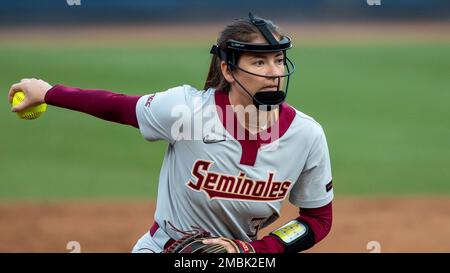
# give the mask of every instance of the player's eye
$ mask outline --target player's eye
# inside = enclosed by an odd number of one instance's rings
[[[284,65],[284,59],[282,58],[280,58],[276,60],[276,64],[279,65]]]
[[[254,66],[255,65],[259,67],[264,65],[264,61],[262,60],[258,60],[254,62]]]

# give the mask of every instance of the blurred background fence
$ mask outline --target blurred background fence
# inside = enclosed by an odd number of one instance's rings
[[[3,0],[0,4],[0,25],[10,24],[14,25],[29,24],[72,24],[107,23],[122,24],[128,22],[202,22],[223,20],[227,21],[231,18],[239,17],[251,10],[261,16],[270,15],[270,18],[278,22],[289,21],[362,21],[385,20],[397,21],[407,19],[448,19],[450,15],[450,1],[444,0],[338,0],[299,0],[295,1],[285,0],[232,0],[222,1],[200,0],[137,0],[131,1],[109,0],[23,0],[19,1],[9,0]]]

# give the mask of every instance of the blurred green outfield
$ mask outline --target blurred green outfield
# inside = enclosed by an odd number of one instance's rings
[[[7,92],[11,84],[25,77],[41,78],[53,84],[59,83],[86,88],[106,89],[135,95],[150,93],[186,83],[201,88],[206,75],[210,57],[208,41],[204,46],[171,47],[117,46],[53,46],[0,45],[0,131],[0,199],[131,198],[150,198],[156,196],[159,171],[166,146],[164,142],[149,143],[144,140],[136,129],[103,121],[81,113],[50,107],[42,118],[31,122],[20,120],[10,109],[7,99]],[[304,44],[289,52],[298,67],[292,79],[288,102],[313,117],[324,126],[330,148],[336,196],[349,195],[389,195],[450,194],[450,43],[406,43],[366,45],[324,44]]]

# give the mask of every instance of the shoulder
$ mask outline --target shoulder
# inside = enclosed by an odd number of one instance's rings
[[[174,100],[176,98],[183,98],[187,100],[191,97],[196,96],[200,93],[200,91],[193,87],[189,85],[182,85],[174,87],[168,89],[164,91],[155,93],[156,96],[163,96],[161,95],[168,96],[174,96]]]
[[[306,131],[310,137],[314,139],[320,137],[324,134],[324,130],[321,124],[316,120],[314,118],[291,106],[290,106],[295,112],[295,117],[293,121],[293,127],[297,129],[297,130]]]
[[[198,89],[189,85],[182,85],[175,87],[171,88],[166,91],[160,93],[164,93],[167,95],[171,95],[177,98],[182,99],[186,102],[187,102],[198,99],[207,99],[212,96],[214,95],[215,90],[211,88],[207,90]]]
[[[213,90],[205,90],[207,91],[197,89],[189,85],[182,85],[173,87],[163,91],[158,91],[145,95],[140,98],[141,104],[148,106],[150,101],[153,106],[159,105],[164,106],[162,105],[173,106],[180,105],[189,106],[193,105],[195,101],[211,95]]]

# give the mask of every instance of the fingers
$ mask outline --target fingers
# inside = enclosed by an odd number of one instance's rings
[[[12,85],[8,93],[8,99],[11,104],[13,99],[15,93],[19,91],[24,91],[25,93],[25,84],[30,81],[33,80],[37,80],[34,78],[22,78],[19,83],[16,83]]]
[[[21,111],[31,106],[37,105],[45,102],[45,94],[52,86],[46,82],[42,80],[33,78],[24,78],[18,83],[13,84],[10,89],[8,93],[8,101],[12,104],[15,93],[19,91],[23,91],[25,95],[24,101],[17,105],[11,108],[12,111],[15,112]]]
[[[17,83],[13,84],[9,90],[8,95],[8,100],[10,104],[12,103],[13,97],[15,93],[22,90],[23,86],[22,80],[20,83]]]
[[[226,241],[221,239],[222,238],[213,238],[209,239],[206,239],[202,241],[205,244],[219,244],[223,246],[227,251],[229,253],[237,253],[237,252],[234,246],[232,246],[232,244]]]
[[[14,112],[19,112],[26,109],[26,108],[30,106],[29,103],[29,101],[26,96],[25,99],[19,104],[14,107],[11,108],[11,111]]]
[[[27,93],[26,86],[26,84],[32,81],[41,81],[43,80],[38,80],[35,78],[22,78],[19,83],[16,83],[12,85],[8,93],[8,100],[11,104],[15,93],[18,91],[22,91],[26,93]]]
[[[15,93],[19,91],[24,91],[25,87],[24,85],[27,79],[22,79],[20,82],[12,85],[8,93],[8,99],[11,104],[13,99]],[[11,108],[11,111],[14,112],[18,112],[24,110],[28,105],[28,96],[25,96],[25,99],[19,104]]]

